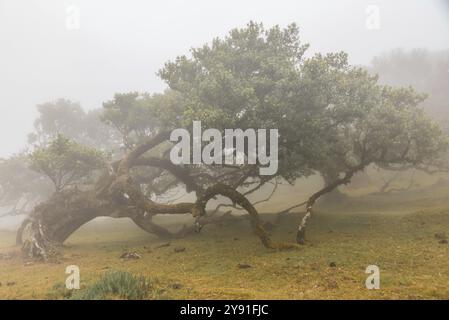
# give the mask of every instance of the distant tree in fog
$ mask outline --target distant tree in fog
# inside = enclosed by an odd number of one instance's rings
[[[397,86],[411,86],[420,92],[427,94],[429,96],[423,103],[427,112],[441,122],[444,128],[448,128],[449,112],[449,50],[437,51],[432,51],[424,49],[414,49],[409,51],[397,49],[374,58],[370,67],[370,71],[379,74],[380,82]]]

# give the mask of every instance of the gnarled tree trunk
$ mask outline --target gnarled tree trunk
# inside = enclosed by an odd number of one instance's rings
[[[57,192],[46,202],[36,207],[30,216],[24,221],[17,234],[17,243],[22,245],[23,251],[28,257],[48,260],[57,252],[56,247],[61,244],[75,231],[84,224],[97,217],[103,216],[131,218],[139,227],[162,238],[167,238],[184,234],[191,229],[185,228],[178,233],[174,234],[153,222],[152,218],[158,214],[182,214],[191,213],[196,219],[196,231],[200,230],[202,224],[212,221],[205,214],[205,208],[208,201],[217,195],[221,195],[227,197],[247,211],[255,233],[266,247],[283,249],[295,246],[290,244],[274,244],[265,230],[256,210],[246,197],[233,187],[217,182],[205,189],[196,183],[186,167],[173,165],[169,160],[154,158],[141,158],[142,155],[162,142],[167,138],[167,133],[160,133],[147,142],[137,147],[126,155],[122,160],[112,164],[108,172],[103,175],[92,190],[84,191],[73,189]],[[196,191],[197,201],[193,203],[159,204],[153,201],[143,194],[138,185],[133,180],[130,172],[134,166],[147,166],[154,167],[168,171],[178,180],[185,185],[188,191]]]
[[[350,169],[342,178],[338,178],[333,181],[317,192],[310,197],[306,203],[306,212],[301,221],[298,227],[296,238],[296,242],[299,244],[304,245],[306,240],[306,229],[308,221],[311,217],[313,213],[313,207],[317,200],[324,195],[335,190],[338,186],[343,185],[349,183],[354,174],[364,168],[366,164],[362,162],[361,164]]]

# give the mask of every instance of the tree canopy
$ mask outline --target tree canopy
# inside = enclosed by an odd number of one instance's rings
[[[60,135],[58,135],[48,146],[35,150],[30,156],[31,164],[29,168],[47,176],[53,183],[57,193],[87,177],[95,170],[101,169],[105,167],[105,159],[103,153],[92,148],[81,145]]]
[[[91,120],[78,105],[65,101],[47,107],[36,124],[37,136],[43,137],[43,146],[36,147],[30,155],[31,168],[51,179],[57,192],[45,203],[37,207],[19,231],[20,239],[26,226],[34,231],[34,237],[25,241],[24,248],[30,255],[46,257],[49,243],[62,242],[79,226],[97,216],[129,217],[140,227],[161,237],[179,236],[193,229],[198,231],[212,218],[208,211],[208,202],[213,199],[229,198],[233,206],[246,210],[255,232],[265,246],[277,248],[293,247],[291,244],[277,244],[272,241],[254,206],[248,199],[249,195],[257,192],[266,183],[287,182],[293,184],[298,178],[317,173],[327,177],[324,186],[306,201],[306,213],[298,226],[297,243],[304,243],[306,222],[312,214],[315,201],[321,196],[350,181],[353,175],[372,164],[394,166],[418,166],[432,160],[447,148],[447,139],[437,124],[427,117],[419,105],[426,97],[410,88],[398,88],[379,84],[378,77],[348,63],[348,56],[344,52],[306,56],[307,45],[300,42],[299,29],[294,23],[284,28],[277,26],[267,29],[261,24],[250,22],[246,27],[231,30],[225,38],[219,38],[165,64],[158,74],[170,87],[162,94],[132,93],[116,93],[113,99],[104,103],[101,118],[106,127],[87,126],[90,130],[83,130],[84,122]],[[192,121],[201,121],[204,128],[215,128],[226,134],[226,128],[252,129],[278,129],[278,171],[270,176],[261,176],[259,172],[260,163],[231,165],[173,164],[168,157],[172,145],[169,141],[170,132],[177,128],[192,130]],[[195,216],[195,227],[183,229],[175,235],[152,220],[157,214],[187,214]],[[195,200],[191,202],[163,203],[153,197],[181,189],[193,193]],[[90,178],[96,178],[85,191],[70,187]],[[47,225],[44,237],[38,224],[44,221]],[[110,160],[102,152],[115,150]],[[60,122],[47,113],[69,120]],[[109,139],[103,139],[105,133],[110,133]],[[58,115],[58,110],[65,110],[63,115]]]

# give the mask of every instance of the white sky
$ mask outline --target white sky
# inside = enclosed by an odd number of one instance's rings
[[[343,50],[349,53],[351,62],[357,64],[367,64],[377,54],[397,47],[412,48],[444,49],[449,48],[449,4],[443,0],[369,0],[315,0],[311,1],[285,0],[224,0],[220,1],[202,0],[162,0],[158,1],[120,0],[0,0],[0,156],[6,156],[19,151],[24,145],[36,114],[35,105],[62,97],[80,102],[85,109],[101,107],[102,102],[111,98],[115,92],[124,92],[134,90],[154,92],[163,90],[165,85],[154,75],[164,62],[188,51],[189,47],[201,45],[216,36],[224,36],[231,28],[244,26],[249,20],[263,22],[267,27],[276,24],[283,26],[295,21],[301,27],[303,40],[311,44],[311,52],[326,52]],[[370,30],[366,28],[366,8],[370,5],[378,5],[380,12],[380,30]],[[80,9],[80,28],[76,30],[66,28],[67,8],[73,5]]]

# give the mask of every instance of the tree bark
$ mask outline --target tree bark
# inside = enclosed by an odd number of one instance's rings
[[[341,185],[349,183],[354,174],[362,169],[366,166],[362,163],[345,173],[344,177],[335,180],[311,196],[306,203],[306,212],[299,224],[296,236],[296,242],[301,245],[304,245],[306,240],[306,229],[308,221],[311,217],[313,213],[313,207],[317,200],[322,196],[331,192]]]
[[[265,229],[257,211],[246,197],[232,187],[222,184],[217,184],[205,190],[205,191],[198,199],[196,203],[196,209],[193,214],[196,216],[201,216],[205,215],[205,207],[208,201],[217,195],[221,195],[229,198],[233,202],[245,209],[248,213],[253,230],[265,247],[273,249],[287,249],[294,248],[296,245],[285,243],[276,243],[271,240],[269,235]]]
[[[46,202],[37,206],[27,219],[25,219],[17,232],[16,243],[21,244],[25,254],[31,258],[40,258],[47,260],[56,252],[55,248],[63,243],[73,232],[86,223],[97,217],[104,216],[110,216],[116,212],[109,202],[98,200],[94,194],[73,189],[56,193]]]

